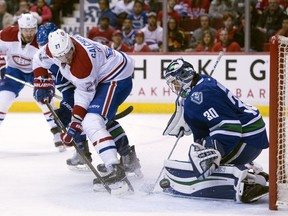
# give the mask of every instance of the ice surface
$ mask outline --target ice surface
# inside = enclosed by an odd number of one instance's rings
[[[78,215],[87,216],[91,215],[112,216],[178,216],[187,215],[191,216],[206,215],[242,215],[287,215],[287,210],[275,211],[268,210],[268,196],[253,204],[237,204],[232,201],[218,201],[177,198],[162,194],[159,186],[155,187],[156,194],[147,195],[147,186],[154,184],[156,179],[176,140],[175,137],[162,136],[163,131],[170,116],[155,114],[132,114],[119,120],[129,137],[131,144],[136,146],[136,150],[141,162],[144,178],[140,180],[131,179],[135,190],[134,194],[118,197],[112,196],[105,192],[96,193],[92,189],[93,173],[77,173],[68,169],[65,162],[73,153],[73,147],[63,153],[59,153],[53,144],[51,134],[42,114],[38,113],[29,114],[9,113],[1,126],[0,139],[0,216],[7,216],[42,216],[51,215],[56,216],[60,215],[74,216]],[[182,137],[170,159],[187,160],[187,153],[192,137]],[[266,149],[256,161],[264,166],[264,171],[268,171],[268,152]],[[90,145],[93,155],[93,166],[101,162],[92,146]]]

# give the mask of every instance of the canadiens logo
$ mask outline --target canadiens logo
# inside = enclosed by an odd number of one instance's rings
[[[20,66],[27,66],[31,65],[31,61],[32,63],[31,59],[25,58],[20,56],[14,55],[16,56],[12,56],[12,58],[15,63],[16,64]]]

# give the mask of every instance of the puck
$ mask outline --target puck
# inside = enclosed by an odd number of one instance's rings
[[[159,183],[161,188],[165,189],[170,187],[170,181],[167,179],[166,178],[162,179]]]

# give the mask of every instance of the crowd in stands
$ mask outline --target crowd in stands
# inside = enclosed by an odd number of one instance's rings
[[[245,41],[245,0],[167,0],[167,16],[168,22],[163,24],[162,2],[158,0],[95,0],[98,4],[99,12],[98,20],[94,27],[90,29],[86,36],[91,39],[99,42],[118,50],[129,52],[161,52],[163,49],[163,25],[167,25],[167,41],[168,45],[167,50],[170,52],[240,52],[244,51]],[[269,51],[269,41],[272,36],[277,35],[281,35],[288,36],[288,0],[250,0],[250,51],[256,52]],[[71,16],[74,10],[73,3],[79,3],[79,0],[0,0],[0,29],[16,23],[17,19],[21,13],[29,11],[36,15],[39,25],[48,22],[54,22],[57,26],[61,27],[61,16]]]

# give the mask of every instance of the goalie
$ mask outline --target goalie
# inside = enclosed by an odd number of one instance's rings
[[[194,142],[191,146],[188,154],[189,158],[188,162],[180,161],[166,160],[164,164],[164,168],[165,178],[159,183],[165,192],[178,196],[211,198],[216,199],[230,199],[240,202],[249,203],[257,200],[268,193],[268,186],[265,185],[268,180],[268,174],[265,173],[260,166],[256,166],[253,162],[260,154],[262,150],[268,148],[269,144],[266,132],[265,124],[259,111],[254,107],[244,103],[216,80],[209,76],[200,74],[196,72],[191,64],[181,58],[178,58],[170,63],[165,73],[165,78],[172,91],[178,95],[176,102],[176,110],[169,122],[163,134],[164,135],[180,136],[193,134]]]

